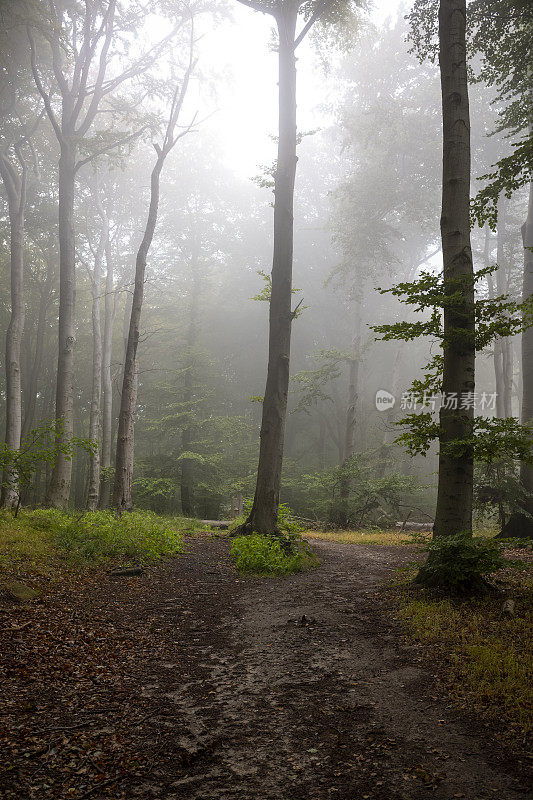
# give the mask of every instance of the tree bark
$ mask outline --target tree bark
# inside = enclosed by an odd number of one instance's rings
[[[113,426],[113,392],[111,367],[113,332],[116,313],[116,295],[114,291],[114,281],[111,243],[108,236],[105,249],[106,261],[106,275],[104,309],[104,329],[102,359],[102,387],[103,395],[101,469],[102,477],[100,490],[99,507],[103,510],[109,506],[111,483],[109,473],[111,461]]]
[[[101,314],[102,262],[108,238],[107,220],[104,215],[102,219],[102,228],[100,241],[94,257],[94,265],[92,279],[92,322],[93,344],[92,381],[89,430],[89,439],[96,443],[96,448],[90,453],[87,501],[87,511],[95,511],[98,505],[100,482],[100,449],[102,378],[102,349]]]
[[[47,259],[47,276],[45,282],[41,284],[35,336],[35,345],[33,353],[33,360],[28,383],[24,398],[24,415],[22,429],[22,437],[28,436],[34,425],[37,404],[38,386],[43,364],[43,356],[45,349],[45,342],[48,310],[50,303],[54,274],[50,260]]]
[[[293,250],[293,216],[297,137],[296,132],[296,75],[295,36],[298,6],[288,5],[279,12],[277,23],[279,38],[279,132],[277,166],[275,180],[274,227],[274,245],[269,323],[269,351],[267,377],[262,413],[259,462],[255,494],[251,512],[242,531],[255,531],[264,535],[275,534],[278,530],[277,520],[279,507],[284,437],[289,378],[291,328],[294,315],[291,309]]]
[[[522,334],[522,398],[521,417],[522,423],[533,429],[533,327],[529,326]],[[522,229],[524,249],[523,301],[530,300],[533,294],[533,182],[531,182],[530,189],[527,220]],[[533,516],[533,465],[523,462],[521,466],[521,481],[524,488],[529,494],[526,504],[526,511]],[[533,535],[533,520],[529,520],[529,535]]]
[[[501,538],[514,537],[533,538],[533,465],[522,461],[520,468],[520,480],[526,496],[523,506],[524,514],[519,511],[514,512],[499,535]],[[522,334],[521,364],[522,376],[522,389],[521,422],[533,429],[533,327],[529,326]],[[530,188],[527,219],[522,229],[522,236],[524,248],[524,266],[522,299],[524,303],[533,296],[533,182],[530,182]]]
[[[501,385],[498,390],[502,398],[497,397],[502,413],[497,415],[506,418],[512,417],[512,393],[513,371],[512,343],[510,337],[504,337],[496,341],[499,358],[501,374]],[[508,280],[505,257],[506,223],[506,200],[502,194],[498,204],[497,251],[497,263],[496,282],[498,295],[506,295],[508,291]]]
[[[466,0],[441,0],[439,12],[439,56],[441,79],[443,118],[443,183],[441,229],[444,271],[444,291],[448,296],[460,290],[461,299],[444,308],[443,373],[442,393],[449,398],[454,392],[459,399],[458,408],[442,406],[440,413],[440,437],[438,494],[434,532],[434,536],[447,536],[472,532],[473,447],[467,443],[460,454],[449,451],[448,446],[456,440],[471,440],[474,410],[461,408],[460,399],[464,393],[473,393],[475,388],[475,335],[474,292],[469,210],[471,161],[470,150],[470,126],[466,52]]]
[[[343,459],[342,466],[346,467],[355,450],[355,436],[357,416],[357,406],[359,391],[359,375],[361,342],[360,341],[361,319],[361,310],[359,302],[356,307],[356,332],[353,342],[353,357],[349,362],[349,371],[348,390]],[[350,491],[350,480],[348,475],[343,475],[341,481],[339,492],[340,505],[338,523],[342,528],[347,528],[350,522],[349,515],[348,502]]]
[[[185,409],[193,399],[193,388],[194,348],[198,334],[198,310],[200,286],[200,278],[198,266],[200,244],[195,240],[191,261],[191,268],[193,275],[193,280],[187,339],[187,362],[184,380],[184,397]],[[180,491],[182,514],[187,517],[192,517],[194,512],[193,463],[188,459],[181,459]],[[191,425],[186,425],[182,435],[182,452],[190,451],[194,433]]]
[[[59,212],[60,282],[57,379],[56,386],[56,416],[57,429],[56,438],[58,445],[68,445],[73,435],[73,379],[75,332],[75,294],[76,290],[74,220],[74,203],[76,164],[76,146],[66,139],[61,142],[61,150],[59,162]],[[69,501],[72,470],[72,460],[58,447],[51,479],[46,500],[48,506],[59,508],[65,507]]]
[[[24,306],[24,222],[26,194],[26,165],[19,155],[21,170],[19,175],[5,154],[0,154],[0,172],[7,192],[10,227],[10,273],[11,315],[6,337],[6,420],[5,443],[10,450],[18,450],[20,446],[22,423],[21,373],[20,355],[25,313]],[[13,468],[8,467],[3,476],[1,498],[1,506],[12,507],[18,504],[18,476]]]
[[[160,176],[164,161],[164,155],[158,155],[151,177],[150,205],[144,235],[136,257],[135,280],[125,360],[118,427],[113,500],[113,505],[119,513],[133,509],[132,485],[134,445],[134,417],[137,393],[137,369],[136,364],[144,286],[144,282],[148,252],[152,242],[157,220],[160,188]]]

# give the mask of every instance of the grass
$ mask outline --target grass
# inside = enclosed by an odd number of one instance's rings
[[[296,551],[287,555],[278,541],[268,536],[249,535],[234,538],[231,543],[231,553],[239,572],[252,574],[260,576],[277,576],[300,572],[317,565],[318,561],[307,544],[303,540],[295,539]]]
[[[90,565],[111,561],[124,561],[141,564],[179,553],[183,550],[182,532],[196,529],[195,521],[178,518],[164,518],[148,512],[135,512],[117,517],[111,511],[102,511],[72,514],[52,509],[43,509],[32,511],[22,510],[16,519],[8,512],[0,513],[0,567],[6,570],[29,568],[40,570],[66,563]]]
[[[467,696],[474,705],[481,705],[503,714],[516,723],[524,733],[531,729],[533,706],[532,682],[533,674],[533,660],[530,647],[532,628],[531,604],[527,608],[520,608],[515,618],[500,619],[499,610],[487,602],[476,604],[471,601],[458,605],[446,600],[411,599],[403,603],[400,609],[400,616],[416,638],[437,648],[447,665],[450,688],[455,694]]]
[[[363,529],[358,531],[345,531],[341,530],[331,531],[310,531],[305,535],[310,538],[354,544],[377,545],[394,545],[401,546],[412,545],[416,542],[411,532],[407,531],[402,532],[396,529],[382,531],[382,530]],[[429,540],[430,534],[422,534],[416,533],[417,537],[423,536]]]
[[[452,694],[468,707],[480,710],[489,717],[506,722],[511,736],[522,739],[533,728],[533,655],[531,649],[533,633],[533,582],[531,564],[518,559],[510,562],[494,577],[500,592],[476,598],[450,599],[431,591],[404,585],[399,587],[397,595],[399,616],[412,637],[426,645],[444,666],[448,686]],[[502,605],[505,597],[511,597],[515,603],[515,611],[512,617],[502,616]],[[521,554],[513,552],[515,558]]]

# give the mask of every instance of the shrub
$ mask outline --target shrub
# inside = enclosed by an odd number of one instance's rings
[[[307,544],[302,540],[296,545],[293,553],[287,554],[280,541],[273,537],[254,535],[247,535],[234,538],[231,544],[231,554],[235,560],[236,566],[239,571],[264,575],[281,575],[298,572],[316,564],[316,560]]]
[[[477,590],[486,585],[485,576],[497,571],[503,566],[501,545],[493,539],[480,537],[475,538],[467,534],[461,534],[454,536],[436,537],[424,545],[423,551],[428,552],[427,561],[421,568],[415,580],[422,585],[439,588],[452,593],[462,594]]]
[[[11,525],[16,526],[25,532],[28,538],[40,538],[44,535],[53,547],[68,557],[75,560],[99,562],[118,558],[127,559],[140,563],[156,560],[165,556],[175,555],[181,552],[183,548],[182,536],[169,519],[159,518],[154,514],[146,512],[132,512],[118,517],[111,511],[88,512],[81,515],[74,515],[53,509],[42,509],[34,511],[24,511]]]

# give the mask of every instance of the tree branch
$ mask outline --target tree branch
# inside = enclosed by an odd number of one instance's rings
[[[306,36],[312,27],[329,7],[333,5],[334,0],[324,0],[317,8],[308,21],[300,33],[296,38],[294,44],[294,49],[296,49]]]
[[[269,15],[276,17],[276,13],[275,9],[269,9],[259,3],[254,2],[254,0],[238,0],[238,2],[254,10],[264,14]]]
[[[132,141],[142,135],[142,133],[150,126],[146,125],[140,129],[120,140],[118,140],[96,151],[89,156],[77,162],[75,166],[75,171],[78,172],[80,168],[89,163],[99,156],[107,153],[111,150]]]
[[[36,60],[35,42],[28,25],[26,29],[30,44],[31,63],[31,67],[34,80],[40,95],[44,102],[45,108],[56,135],[59,141],[62,142],[63,140],[62,132],[52,107],[50,96],[45,90],[39,75]]]
[[[114,29],[113,25],[116,6],[115,0],[109,0],[108,8],[99,31],[95,36],[92,48],[89,49],[86,66],[83,71],[78,92],[78,98],[73,111],[73,126],[81,110],[86,96],[86,85],[96,43],[99,39],[102,31],[106,28],[106,33],[100,54],[98,70],[92,98],[83,121],[76,132],[77,136],[83,136],[88,130],[95,118],[99,104],[103,96],[102,90],[108,65],[107,58],[113,35]]]

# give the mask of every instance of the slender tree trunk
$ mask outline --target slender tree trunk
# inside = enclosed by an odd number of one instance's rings
[[[475,388],[475,329],[473,268],[470,235],[469,203],[470,199],[470,123],[467,75],[466,32],[466,0],[441,0],[439,14],[440,63],[443,113],[443,187],[441,229],[444,269],[444,291],[449,295],[461,291],[461,300],[444,308],[444,342],[443,393],[448,399],[454,392],[459,399],[458,408],[442,406],[440,414],[440,438],[438,495],[434,531],[434,536],[447,536],[472,531],[473,460],[473,448],[467,445],[460,455],[449,452],[448,445],[457,440],[467,440],[472,438],[473,409],[461,409],[460,399],[464,393],[473,393]]]
[[[35,340],[35,347],[33,361],[26,393],[24,407],[25,410],[22,429],[22,437],[27,436],[34,426],[37,402],[38,384],[41,373],[43,362],[43,357],[45,346],[45,340],[48,308],[50,301],[53,273],[49,266],[49,270],[45,284],[41,286],[40,293]]]
[[[296,62],[294,44],[297,15],[297,7],[287,6],[278,17],[279,47],[279,130],[278,153],[275,183],[274,228],[274,247],[269,324],[269,355],[266,388],[263,403],[259,462],[255,495],[252,509],[243,529],[258,532],[265,535],[277,533],[284,437],[289,378],[290,346],[292,321],[294,317],[291,308],[293,249],[293,214],[296,165]]]
[[[108,236],[107,221],[104,217],[99,245],[95,254],[92,281],[92,322],[93,344],[92,384],[89,429],[89,439],[96,443],[96,447],[90,455],[87,502],[87,510],[92,511],[97,510],[98,504],[100,481],[100,450],[102,377],[102,352],[101,313],[102,263]]]
[[[358,394],[358,384],[359,362],[358,356],[349,361],[348,402],[346,414],[346,419],[342,466],[346,467],[354,452],[355,433],[356,425],[356,413]],[[348,503],[350,491],[350,480],[348,475],[343,475],[340,482],[339,495],[340,505],[338,519],[338,523],[342,528],[347,528],[350,522],[349,515]]]
[[[533,538],[533,465],[523,462],[520,468],[520,480],[526,496],[523,508],[526,513],[514,512],[499,535],[504,538],[511,537]],[[533,327],[528,327],[522,334],[521,365],[522,385],[521,422],[533,429]],[[533,182],[530,182],[530,189],[527,220],[522,228],[522,236],[524,247],[524,266],[522,300],[527,301],[533,294]]]
[[[529,327],[522,333],[522,396],[521,419],[523,424],[528,424],[533,430],[533,327]],[[533,181],[530,188],[527,220],[522,229],[524,253],[523,301],[530,299],[533,294]],[[521,481],[524,488],[529,494],[526,504],[526,510],[533,518],[533,465],[523,462],[521,466]],[[529,535],[533,535],[533,520],[529,519]]]
[[[141,314],[144,290],[144,282],[148,253],[153,237],[157,220],[160,184],[160,176],[165,158],[159,155],[151,175],[150,205],[144,235],[136,257],[135,281],[124,369],[118,427],[113,500],[113,505],[119,513],[133,508],[132,488],[134,445],[134,420],[137,392],[137,375],[136,358],[139,336]]]
[[[379,460],[376,472],[376,479],[382,479],[387,469],[387,459],[390,453],[395,438],[393,426],[395,414],[394,409],[391,409],[384,414],[385,422],[385,428],[379,455]],[[398,342],[398,346],[393,365],[390,387],[390,391],[393,396],[397,398],[399,394],[400,367],[402,362],[403,350],[402,344]]]
[[[11,315],[6,337],[6,419],[5,442],[8,448],[15,451],[20,447],[22,420],[21,378],[21,366],[20,361],[21,343],[24,326],[24,220],[26,193],[26,167],[23,161],[19,176],[3,154],[0,157],[0,170],[7,192],[10,226],[10,271]],[[2,482],[1,504],[5,507],[16,506],[18,502],[18,477],[14,469],[7,467]]]
[[[510,337],[504,337],[496,341],[499,358],[501,374],[501,386],[496,388],[502,396],[498,398],[502,413],[497,415],[506,418],[512,417],[512,391],[513,369],[512,344]],[[506,223],[506,200],[502,194],[498,204],[497,252],[497,261],[498,267],[496,275],[497,291],[498,295],[506,295],[508,291],[508,281],[505,257]]]
[[[51,480],[46,501],[48,506],[60,508],[65,507],[69,501],[72,470],[72,459],[60,450],[60,445],[69,445],[73,434],[73,379],[75,332],[75,249],[74,226],[74,202],[76,149],[73,143],[65,140],[61,144],[61,151],[59,163],[59,227],[60,273],[59,324],[58,341],[58,362],[56,392],[57,451]]]
[[[342,466],[346,467],[355,450],[355,438],[357,415],[357,406],[359,391],[359,375],[361,342],[360,341],[361,319],[361,307],[357,302],[356,311],[356,331],[353,341],[353,357],[349,362],[349,372],[347,405],[344,443],[343,462]],[[338,522],[341,527],[346,528],[350,523],[348,504],[351,482],[347,474],[342,476],[339,492],[340,505]]]
[[[189,322],[187,337],[187,364],[184,379],[184,400],[186,407],[193,399],[193,388],[194,348],[198,335],[198,310],[200,286],[200,280],[198,263],[199,255],[199,243],[195,242],[191,263],[193,278]],[[182,514],[187,517],[192,517],[194,512],[193,464],[190,459],[181,459],[180,489]],[[194,435],[193,427],[189,424],[184,430],[182,436],[182,452],[190,451]]]
[[[116,314],[116,295],[114,291],[114,282],[111,243],[108,236],[105,249],[106,261],[106,276],[104,310],[104,330],[102,360],[102,379],[103,401],[102,424],[102,448],[101,467],[102,475],[99,505],[103,510],[109,506],[111,483],[109,473],[111,462],[113,427],[113,391],[111,369],[112,347],[114,323]]]
[[[325,469],[326,459],[326,424],[322,414],[319,411],[318,424],[319,422],[318,445],[318,468],[321,473]]]

